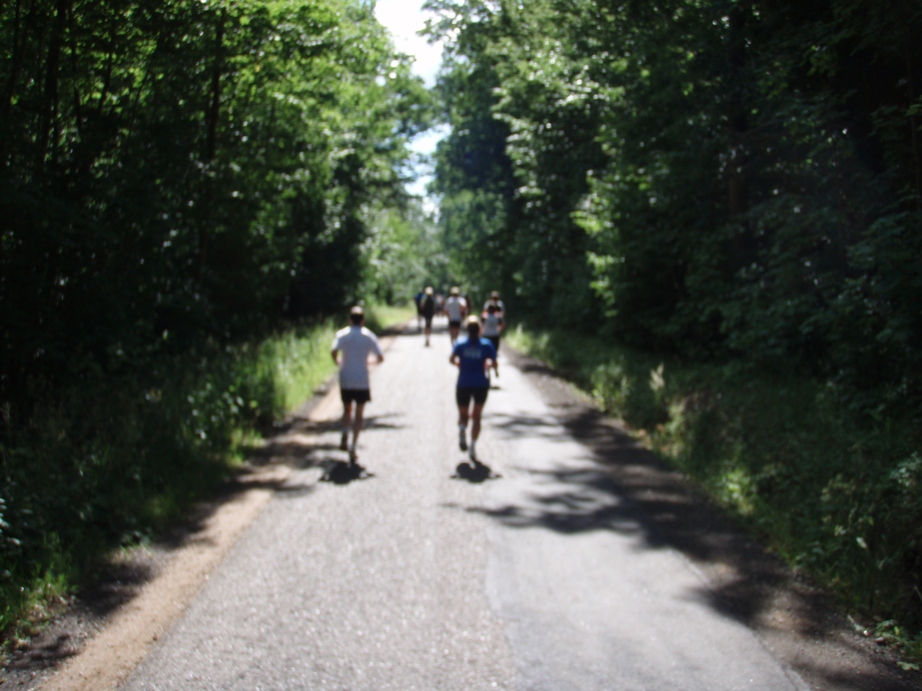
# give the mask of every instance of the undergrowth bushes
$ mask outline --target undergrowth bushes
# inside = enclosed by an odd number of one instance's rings
[[[733,365],[722,366],[678,365],[619,348],[601,339],[550,333],[532,334],[520,329],[508,336],[512,344],[545,360],[591,394],[602,408],[621,418],[656,450],[702,485],[713,498],[753,530],[790,563],[838,593],[852,611],[877,619],[877,634],[901,642],[909,659],[922,660],[922,461],[918,426],[912,417],[863,418],[841,400],[836,389],[810,380],[761,374]]]
[[[181,515],[191,502],[202,498],[233,470],[240,440],[306,399],[334,368],[328,352],[334,326],[328,323],[281,333],[258,344],[201,347],[198,352],[157,360],[147,367],[113,376],[97,373],[84,376],[81,384],[56,392],[35,384],[32,410],[26,415],[7,406],[2,411],[2,442],[0,454],[0,632],[16,620],[38,593],[65,590],[75,585],[90,566],[111,548],[141,541]]]

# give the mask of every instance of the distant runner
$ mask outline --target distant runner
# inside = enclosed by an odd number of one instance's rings
[[[369,378],[369,357],[374,355],[378,363],[383,362],[384,358],[378,339],[370,330],[364,327],[364,312],[361,306],[354,306],[350,312],[350,326],[338,331],[335,336],[331,351],[334,362],[340,367],[339,378],[342,400],[344,409],[342,423],[341,450],[348,450],[350,463],[355,465],[357,461],[357,442],[362,429],[364,405],[371,400]],[[351,446],[347,443],[350,426],[353,434]],[[356,406],[353,418],[353,402]]]
[[[504,328],[505,324],[498,307],[492,303],[488,303],[483,316],[483,336],[493,344],[497,356],[494,362],[493,369],[497,377],[499,377],[498,366],[498,353],[500,345],[500,336]]]
[[[462,451],[469,450],[469,457],[474,463],[478,463],[475,446],[481,432],[481,416],[489,391],[488,370],[495,364],[496,352],[491,342],[485,338],[480,338],[480,323],[476,316],[472,315],[466,319],[467,337],[458,340],[455,344],[449,362],[459,367],[459,374],[456,391],[456,401],[458,406],[459,446]],[[467,423],[470,418],[472,422],[470,447],[468,447],[466,436]]]
[[[423,297],[420,303],[420,313],[424,320],[425,346],[429,346],[432,327],[432,322],[436,309],[436,301],[433,292],[432,286],[426,286]]]
[[[418,332],[422,332],[423,328],[423,318],[422,303],[425,294],[424,290],[420,290],[414,297],[414,302],[416,306],[417,310],[417,320]]]
[[[456,286],[450,289],[449,298],[446,300],[444,308],[448,316],[449,324],[449,334],[453,346],[458,338],[461,323],[468,311],[468,305],[464,298],[460,296],[459,288]]]
[[[483,313],[486,313],[490,304],[494,305],[497,309],[498,314],[501,319],[505,320],[506,314],[505,306],[500,297],[500,293],[495,290],[491,292],[489,300],[483,305]]]

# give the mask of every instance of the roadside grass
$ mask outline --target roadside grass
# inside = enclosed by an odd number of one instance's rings
[[[8,651],[26,643],[113,551],[145,543],[182,518],[194,503],[208,497],[245,462],[247,449],[257,444],[263,430],[310,397],[335,369],[329,352],[335,330],[346,324],[346,319],[291,327],[261,341],[220,348],[211,345],[178,357],[159,360],[117,375],[96,373],[67,391],[52,391],[35,384],[36,407],[24,418],[8,407],[0,411],[3,425],[0,441],[0,639]],[[415,313],[415,306],[367,305],[366,322],[376,333],[409,320]]]
[[[791,565],[838,595],[846,609],[863,622],[860,631],[901,649],[903,669],[918,669],[922,657],[922,455],[919,451],[919,433],[910,419],[871,419],[852,412],[833,387],[803,378],[758,373],[737,363],[718,366],[679,364],[621,348],[598,337],[575,337],[571,334],[529,331],[520,327],[506,333],[510,346],[546,361],[593,397],[603,410],[623,420],[637,437],[704,488],[712,498]]]
[[[120,374],[95,373],[67,391],[50,391],[36,385],[34,409],[27,416],[7,407],[3,409],[0,465],[0,631],[7,651],[31,636],[66,595],[74,591],[112,551],[145,542],[182,518],[193,503],[211,495],[243,462],[246,447],[253,444],[262,429],[308,398],[335,368],[328,352],[336,325],[329,322],[294,327],[257,343],[223,347],[203,347],[197,352],[156,361]]]
[[[410,302],[402,305],[395,305],[373,304],[366,306],[366,326],[374,332],[379,335],[387,329],[407,322],[416,316],[416,306]]]

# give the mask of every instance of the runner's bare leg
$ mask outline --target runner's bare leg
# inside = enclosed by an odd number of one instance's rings
[[[346,449],[348,441],[348,432],[352,425],[352,402],[343,404],[344,410],[341,425],[342,438],[341,439],[341,448]]]
[[[469,412],[467,406],[458,406],[459,415],[458,422],[459,427],[462,427],[466,429],[469,417]]]
[[[481,422],[482,412],[485,404],[480,404],[474,403],[471,419],[472,417],[471,437],[472,441],[476,441],[479,437],[481,429]]]
[[[363,424],[363,415],[365,404],[363,403],[356,403],[355,415],[352,428],[353,432],[353,436],[352,447],[353,449],[357,448],[357,443]]]

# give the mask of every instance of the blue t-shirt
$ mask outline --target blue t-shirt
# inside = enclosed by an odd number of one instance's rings
[[[472,342],[469,337],[457,339],[452,354],[459,357],[459,374],[457,387],[489,387],[489,380],[484,370],[484,362],[488,359],[496,360],[497,354],[492,342],[484,338],[480,338]]]

